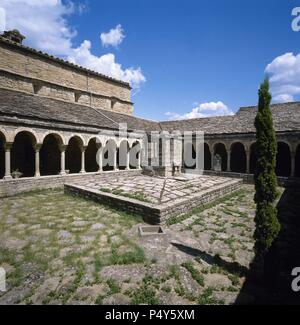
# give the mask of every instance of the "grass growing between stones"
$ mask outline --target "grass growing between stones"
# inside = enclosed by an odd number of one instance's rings
[[[129,198],[144,202],[148,203],[152,203],[151,202],[143,192],[137,192],[131,193],[123,191],[125,190],[119,189],[112,190],[110,189],[101,187],[100,190],[101,192],[110,193],[115,195]]]
[[[143,239],[138,236],[138,226],[142,221],[141,217],[125,213],[81,198],[66,195],[60,190],[38,191],[0,200],[0,262],[7,272],[7,293],[0,293],[0,303],[45,304],[214,304],[233,303],[240,290],[250,262],[253,256],[253,220],[255,207],[253,203],[253,186],[244,186],[241,190],[204,207],[196,209],[191,213],[172,221],[166,232],[173,232],[186,251],[181,251],[169,243],[165,244],[166,237]]]
[[[199,207],[193,209],[189,212],[185,214],[172,216],[167,220],[167,225],[171,225],[179,223],[189,218],[193,215],[195,214],[199,214],[204,211],[227,201],[233,198],[241,198],[246,190],[242,189],[227,195],[212,202]]]

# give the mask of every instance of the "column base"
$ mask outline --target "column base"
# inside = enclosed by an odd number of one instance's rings
[[[68,175],[66,173],[66,172],[61,171],[59,174],[59,175],[64,176]]]
[[[82,174],[86,173],[86,171],[80,171],[80,174]]]
[[[7,180],[11,180],[14,178],[10,175],[8,176],[4,176],[4,178],[2,179]]]
[[[41,176],[40,173],[36,173],[34,177],[40,177]]]

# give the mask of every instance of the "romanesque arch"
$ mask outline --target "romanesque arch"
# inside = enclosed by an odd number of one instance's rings
[[[89,140],[88,145],[85,152],[85,168],[87,172],[95,172],[99,170],[99,166],[97,162],[97,153],[100,146],[101,146],[99,142],[97,144],[97,139],[95,138],[93,138]]]
[[[20,131],[15,137],[12,148],[11,153],[11,169],[12,173],[20,172],[19,177],[33,177],[35,174],[35,150],[34,148],[36,144],[36,140],[35,136],[31,133],[27,131]]]
[[[1,131],[0,133],[0,179],[2,179],[5,175],[5,144],[6,140],[4,135]]]
[[[41,176],[52,175],[58,175],[60,172],[61,162],[61,158],[60,147],[63,143],[62,139],[59,135],[55,134],[49,134],[43,139],[43,144],[40,150],[40,172]]]
[[[196,167],[196,153],[194,145],[192,141],[183,141],[182,144],[182,157],[184,168],[191,169],[195,169]]]
[[[230,162],[230,170],[233,172],[242,173],[246,173],[247,165],[247,159],[244,145],[240,142],[236,142],[231,145]]]
[[[256,143],[252,143],[252,145],[250,147],[250,174],[254,174],[256,171],[257,154],[257,150]]]
[[[77,136],[74,136],[70,138],[66,151],[65,156],[66,154],[66,171],[71,174],[75,173],[79,173],[81,170],[81,155],[83,148],[83,144],[82,139]]]
[[[116,163],[117,157],[117,146],[116,142],[112,139],[109,139],[106,143],[103,153],[103,170],[105,171],[114,170],[116,167],[117,161]]]
[[[295,175],[296,177],[300,177],[300,145],[299,143],[296,149],[295,160]]]
[[[140,167],[141,151],[141,146],[139,142],[137,141],[135,141],[132,145],[130,152],[129,158],[130,168],[132,169],[136,169]]]
[[[227,151],[225,145],[222,143],[216,143],[214,147],[214,158],[217,154],[218,155],[221,157],[221,169],[222,171],[226,171],[227,169]]]
[[[278,148],[276,162],[276,175],[279,176],[289,177],[291,174],[291,154],[290,149],[288,144],[284,142],[278,142]]]
[[[118,152],[117,160],[118,164],[120,170],[125,170],[128,165],[129,167],[129,160],[128,162],[129,156],[129,145],[127,140],[122,140],[124,141],[121,141]]]
[[[204,143],[204,170],[210,170],[211,168],[211,154],[210,149],[207,143]]]

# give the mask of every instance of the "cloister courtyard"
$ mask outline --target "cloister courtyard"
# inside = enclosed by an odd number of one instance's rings
[[[7,292],[0,294],[0,304],[203,304],[253,303],[257,297],[252,293],[247,293],[243,288],[250,263],[254,256],[252,235],[254,227],[254,216],[255,206],[253,200],[254,189],[252,185],[242,185],[240,189],[212,203],[196,208],[189,212],[169,219],[163,227],[165,234],[140,237],[138,229],[145,224],[140,216],[115,210],[104,205],[82,198],[64,194],[61,189],[37,191],[0,199],[0,258],[7,273]],[[263,291],[259,287],[254,290],[262,298]]]

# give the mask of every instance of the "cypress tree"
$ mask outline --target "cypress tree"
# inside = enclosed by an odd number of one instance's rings
[[[273,125],[272,113],[270,108],[271,96],[269,89],[269,80],[267,78],[261,85],[259,91],[258,113],[255,119],[257,154],[256,171],[254,176],[255,184],[255,195],[254,199],[256,204],[256,208],[255,223],[256,227],[254,235],[255,243],[255,250],[258,257],[263,258],[270,248],[274,239],[276,238],[280,230],[280,225],[277,216],[277,210],[275,206],[275,202],[278,195],[277,188],[277,180],[275,172],[276,164],[277,145],[275,131]]]

